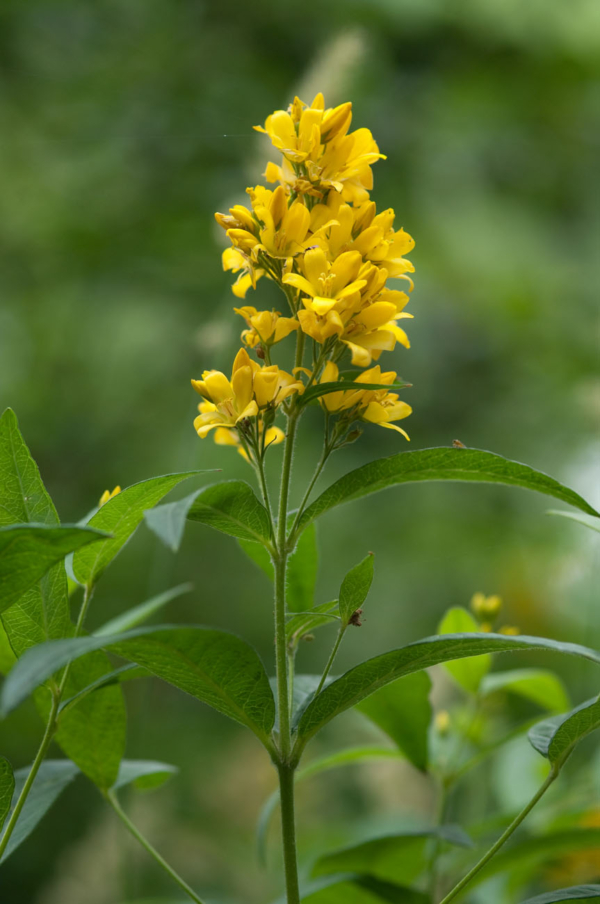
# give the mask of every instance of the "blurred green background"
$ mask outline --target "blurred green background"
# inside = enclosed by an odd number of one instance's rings
[[[501,453],[547,471],[598,503],[598,416],[600,412],[597,318],[599,266],[600,8],[596,0],[485,0],[305,0],[301,2],[156,0],[4,0],[0,14],[0,404],[11,404],[64,521],[75,521],[90,509],[105,488],[189,467],[222,468],[222,477],[249,476],[241,457],[197,438],[191,426],[196,400],[188,382],[208,366],[228,370],[243,323],[232,312],[231,278],[220,269],[221,238],[212,214],[242,199],[245,186],[260,181],[268,144],[250,128],[299,93],[306,101],[323,89],[329,105],[352,99],[355,125],[370,127],[388,159],[376,164],[374,199],[415,237],[416,287],[409,307],[412,348],[394,353],[394,367],[415,386],[405,396],[415,409],[406,425],[415,448],[461,442]],[[384,493],[330,514],[320,522],[321,562],[317,603],[333,597],[346,570],[370,550],[376,553],[376,574],[365,625],[346,642],[337,667],[430,633],[448,605],[465,605],[475,590],[503,595],[506,620],[528,633],[599,644],[597,539],[572,523],[544,516],[551,503],[515,489],[425,485]],[[144,681],[126,689],[130,716],[128,755],[173,761],[182,773],[162,791],[127,802],[140,824],[193,885],[215,902],[267,902],[280,892],[276,833],[267,872],[256,863],[252,834],[260,803],[275,781],[263,750],[243,730],[163,684]],[[1,904],[115,904],[174,891],[129,840],[93,789],[79,779],[2,871]],[[268,582],[229,539],[194,524],[175,558],[143,527],[106,576],[94,602],[91,626],[179,581],[194,581],[194,593],[169,605],[167,620],[196,621],[233,629],[252,640],[271,668],[273,655]],[[378,764],[349,769],[306,784],[299,808],[302,863],[322,843],[333,847],[373,828],[426,818],[435,809],[431,785],[407,766]],[[527,794],[538,768],[523,741],[484,769],[454,803],[452,818],[480,819],[483,787],[489,810],[510,813]],[[0,726],[1,751],[18,767],[30,762],[41,734],[36,713],[27,705]],[[324,481],[374,457],[406,447],[399,435],[373,428],[334,460]],[[309,754],[380,736],[353,713],[338,721]],[[599,860],[587,870],[559,863],[539,868],[530,890],[600,878]],[[307,479],[320,446],[319,411],[306,418],[297,461],[297,486]],[[591,666],[557,662],[577,701],[595,691]],[[331,640],[326,633],[301,652],[300,669],[318,669]],[[592,745],[580,762],[600,780]],[[453,692],[440,676],[435,697],[443,704]],[[270,304],[269,288],[261,285],[253,303]]]

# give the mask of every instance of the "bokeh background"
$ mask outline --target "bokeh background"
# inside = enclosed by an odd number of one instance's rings
[[[599,272],[600,8],[595,0],[486,0],[306,0],[302,2],[169,0],[4,0],[0,14],[0,403],[12,405],[63,520],[76,521],[106,488],[189,467],[222,468],[222,477],[247,476],[241,458],[196,437],[191,426],[196,401],[188,383],[206,367],[227,369],[240,340],[229,276],[220,269],[221,238],[212,214],[237,202],[262,171],[269,143],[250,128],[298,94],[308,100],[321,89],[330,105],[352,98],[355,124],[371,128],[388,160],[376,164],[374,199],[416,238],[411,350],[395,353],[395,367],[414,386],[405,396],[415,409],[407,425],[415,448],[461,442],[528,462],[599,502],[597,289]],[[418,484],[367,499],[322,518],[318,602],[333,598],[345,571],[370,550],[376,552],[376,574],[366,624],[348,639],[338,667],[433,632],[448,605],[465,605],[475,590],[503,595],[506,619],[525,632],[599,644],[597,538],[576,524],[544,515],[551,503],[516,489]],[[127,687],[130,720],[128,755],[175,762],[181,774],[162,790],[126,803],[154,841],[197,888],[215,902],[267,902],[280,892],[276,833],[267,871],[256,863],[252,832],[261,801],[274,785],[274,774],[256,742],[235,725],[157,681]],[[1,904],[115,904],[173,893],[170,884],[126,837],[95,791],[80,778],[2,871]],[[270,668],[273,658],[268,582],[228,538],[193,524],[175,558],[143,526],[106,576],[94,602],[91,626],[180,581],[193,580],[195,591],[170,605],[167,619],[209,623],[241,633],[255,644]],[[428,817],[435,805],[430,784],[407,766],[371,764],[334,773],[306,785],[300,804],[300,845],[304,866],[321,843],[334,847],[370,829]],[[454,801],[453,817],[481,820],[482,788],[491,811],[509,814],[539,777],[523,740],[487,765]],[[41,732],[34,708],[27,705],[0,726],[1,749],[18,767],[30,762]],[[366,460],[405,448],[399,435],[373,428],[334,460],[323,483]],[[531,890],[599,878],[600,861],[539,864]],[[314,745],[313,754],[380,735],[351,713]],[[600,765],[590,744],[567,782],[575,809],[600,781]],[[309,476],[321,441],[317,410],[306,419],[296,465],[299,484]],[[577,702],[597,691],[591,666],[556,662]],[[316,670],[328,652],[326,633],[301,653],[301,669]],[[442,705],[453,692],[438,675],[436,695]],[[580,770],[588,783],[577,798]],[[256,298],[273,303],[266,286]]]

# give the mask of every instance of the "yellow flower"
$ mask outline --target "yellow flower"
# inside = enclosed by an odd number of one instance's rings
[[[249,347],[253,348],[260,343],[269,346],[282,340],[299,327],[299,322],[293,318],[282,317],[278,311],[259,311],[250,305],[240,308],[234,308],[234,311],[246,320],[248,328],[242,332],[242,339]]]
[[[230,270],[235,273],[242,271],[233,285],[232,290],[235,295],[240,298],[245,298],[247,292],[250,287],[256,288],[257,281],[264,275],[265,270],[259,267],[255,266],[248,256],[235,248],[231,247],[226,249],[223,253],[222,258],[223,269],[226,271]]]
[[[217,445],[230,446],[237,448],[238,453],[247,461],[250,461],[246,450],[241,443],[239,433],[234,429],[218,427],[213,435],[214,441]],[[265,436],[265,447],[281,443],[285,438],[285,433],[278,427],[272,426],[267,429]],[[262,422],[260,425],[260,434],[262,435],[264,428]],[[200,403],[199,409],[204,405],[208,403]]]
[[[499,633],[504,635],[513,636],[518,636],[520,633],[520,629],[515,626],[505,625],[499,629]]]
[[[478,592],[473,595],[470,606],[474,614],[481,620],[492,620],[496,618],[502,607],[502,599],[497,595],[485,596],[482,592]]]
[[[299,289],[303,294],[303,302],[306,308],[320,315],[324,315],[334,308],[343,309],[360,300],[360,289],[367,284],[365,280],[357,279],[362,263],[361,255],[357,252],[344,252],[330,264],[324,251],[320,248],[311,248],[305,252],[301,265],[304,275],[291,273],[283,277],[283,283]]]
[[[99,503],[99,507],[101,507],[111,499],[113,498],[121,492],[121,486],[117,486],[111,491],[105,490],[100,498]]]
[[[292,376],[275,365],[263,367],[251,359],[245,349],[240,349],[234,361],[230,381],[223,373],[216,371],[205,371],[201,380],[192,380],[192,386],[206,400],[198,406],[200,412],[193,424],[199,436],[203,438],[213,429],[221,427],[233,428],[242,420],[257,416],[260,410],[269,406],[275,407],[291,394],[304,389],[304,385]]]
[[[345,411],[352,411],[355,418],[398,431],[409,441],[409,438],[405,431],[392,422],[406,418],[412,413],[412,408],[404,402],[400,401],[397,394],[386,390],[360,390],[360,383],[387,384],[394,383],[397,375],[393,371],[382,373],[380,367],[377,366],[360,374],[354,382],[355,389],[330,393],[321,397],[322,404],[330,413],[341,413]],[[338,381],[339,369],[335,363],[328,361],[321,375],[320,383]]]

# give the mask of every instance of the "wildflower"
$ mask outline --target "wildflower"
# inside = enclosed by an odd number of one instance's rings
[[[243,253],[238,249],[232,247],[225,249],[221,258],[224,271],[230,270],[235,273],[242,271],[233,285],[232,290],[235,295],[240,298],[245,298],[247,292],[250,287],[255,288],[258,281],[265,273],[265,270],[255,265],[247,255]]]
[[[105,490],[100,498],[98,505],[101,507],[111,499],[113,498],[121,492],[121,486],[117,486],[111,491]]]
[[[244,348],[239,350],[234,362],[230,381],[223,373],[216,371],[205,371],[201,380],[192,380],[193,388],[205,399],[199,406],[199,413],[194,422],[194,426],[199,436],[203,438],[212,430],[220,427],[235,428],[241,421],[258,416],[260,411],[270,406],[275,408],[290,394],[303,390],[304,385],[276,365],[262,367],[250,358]]]
[[[217,445],[230,446],[237,448],[238,453],[247,461],[249,461],[249,457],[247,452],[236,429],[230,429],[222,427],[218,427],[213,435],[214,441]],[[264,446],[267,447],[281,443],[285,438],[285,434],[281,428],[274,426],[270,426],[266,431],[264,438]],[[265,426],[260,422],[260,432],[261,438]],[[200,403],[199,408],[200,408],[207,403]]]
[[[298,289],[303,293],[302,299],[305,307],[320,315],[325,315],[335,307],[342,308],[360,299],[360,289],[366,284],[365,280],[357,279],[362,263],[361,255],[357,252],[345,252],[335,259],[332,263],[328,262],[325,252],[320,248],[311,248],[304,254],[301,266],[304,274],[291,273],[283,277],[283,283]]]
[[[517,636],[520,634],[520,630],[517,626],[506,625],[499,628],[499,633],[504,635],[511,636]]]
[[[398,395],[385,389],[377,390],[360,390],[360,383],[391,384],[395,382],[397,376],[395,372],[382,373],[380,367],[377,366],[360,374],[352,384],[355,388],[332,393],[322,396],[322,404],[331,413],[349,412],[353,418],[376,424],[380,426],[398,431],[409,441],[409,437],[405,431],[392,422],[406,418],[412,413],[412,407],[399,399]],[[339,375],[339,368],[329,360],[323,371],[320,382],[337,382]]]
[[[234,308],[234,312],[245,318],[248,329],[242,332],[242,339],[248,347],[254,348],[260,343],[269,346],[282,340],[299,327],[299,321],[293,318],[282,317],[280,313],[275,311],[259,311],[250,305],[240,308]]]
[[[502,600],[498,595],[486,596],[483,593],[479,592],[474,594],[470,602],[470,606],[474,614],[481,620],[493,620],[499,613],[502,607]]]

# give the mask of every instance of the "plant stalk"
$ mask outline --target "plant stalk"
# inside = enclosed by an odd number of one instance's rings
[[[346,627],[342,624],[339,629],[338,634],[329,658],[325,667],[315,694],[315,698],[321,692],[332,667],[342,640],[346,629]]]
[[[114,792],[109,791],[104,794],[106,799],[128,830],[144,848],[156,862],[187,895],[197,904],[205,904],[179,874],[171,867],[138,829],[123,810]]]
[[[460,882],[441,900],[439,904],[447,904],[463,891],[472,880],[495,855],[517,829],[543,796],[558,776],[560,769],[553,766],[546,780],[530,801],[508,827],[498,840]]]
[[[296,849],[294,801],[295,767],[280,764],[278,768],[279,775],[281,819],[286,889],[287,904],[299,904],[300,899]]]

